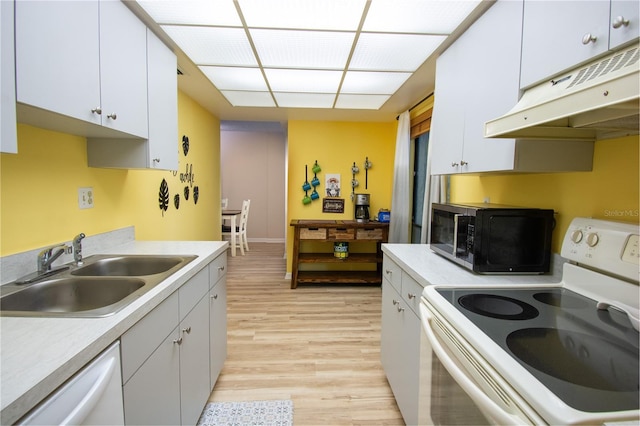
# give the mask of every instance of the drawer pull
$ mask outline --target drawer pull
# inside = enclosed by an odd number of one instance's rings
[[[392,301],[393,305],[398,305],[399,303],[400,302],[394,299]]]
[[[183,340],[181,336],[180,338],[179,338],[175,340],[173,340],[173,343],[176,344],[181,345]]]
[[[189,328],[182,329],[182,332],[185,333],[190,334],[191,330],[191,326],[187,327]]]
[[[409,300],[410,299],[412,299],[416,297],[416,295],[411,293],[408,293]]]
[[[224,271],[225,269],[225,267],[224,266],[220,266],[216,269],[218,269],[218,271]]]
[[[218,296],[217,294],[210,296],[211,299],[217,300]]]
[[[404,312],[405,309],[400,307],[399,305],[397,308],[398,313],[399,312]]]
[[[385,273],[390,275],[390,273],[391,275],[393,271],[388,269],[387,270],[386,268]]]

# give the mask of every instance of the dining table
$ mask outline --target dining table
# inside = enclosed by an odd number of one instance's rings
[[[234,257],[236,256],[236,252],[237,246],[236,247],[237,235],[237,218],[241,215],[241,210],[234,210],[226,209],[222,211],[222,217],[223,221],[229,218],[230,222],[230,229],[231,227],[230,234],[231,234],[230,239],[231,256]]]

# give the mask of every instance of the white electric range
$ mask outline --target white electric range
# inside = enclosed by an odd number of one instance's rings
[[[421,347],[420,423],[429,424],[602,424],[612,422],[640,424],[639,379],[639,316],[640,305],[639,276],[640,254],[638,225],[582,218],[575,218],[564,237],[561,255],[569,261],[563,266],[563,279],[559,284],[504,286],[472,286],[438,285],[425,287],[420,308],[423,329]]]

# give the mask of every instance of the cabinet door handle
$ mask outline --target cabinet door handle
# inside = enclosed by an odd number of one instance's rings
[[[622,16],[617,16],[614,20],[612,24],[613,29],[617,29],[623,26],[625,26],[625,27],[629,25],[629,20],[626,19]]]
[[[100,107],[97,107],[93,109],[92,108],[91,112],[98,115],[101,115],[102,111]]]
[[[397,308],[398,313],[399,312],[404,312],[405,309],[400,307],[399,305]]]
[[[219,272],[220,271],[224,271],[225,269],[225,267],[223,266],[221,266],[217,268]]]
[[[461,160],[460,163],[461,166],[464,166],[469,164],[469,163],[463,160]]]
[[[388,269],[386,269],[385,272],[386,274],[391,275],[393,271]]]
[[[588,45],[588,44],[593,42],[595,43],[597,39],[598,38],[590,33],[586,33],[583,37],[582,40],[582,44],[584,45]]]
[[[411,293],[408,293],[409,300],[410,299],[412,299],[416,297],[416,295]]]
[[[394,299],[392,301],[393,305],[398,305],[399,303],[400,302]]]
[[[173,343],[176,344],[181,345],[183,340],[181,336],[180,338],[179,338],[175,340],[173,340]]]
[[[218,296],[217,294],[210,296],[211,299],[217,300]]]
[[[190,334],[191,330],[191,326],[188,327],[181,330],[183,331],[181,332],[185,333]]]
[[[108,118],[113,119],[111,120],[116,120],[117,118],[117,117],[116,113],[110,113],[112,114],[108,114],[107,117]]]
[[[459,166],[459,163],[455,162],[453,162],[452,164],[451,162],[451,167],[455,167]]]
[[[160,162],[160,158],[154,158],[152,161],[155,163],[159,163]]]

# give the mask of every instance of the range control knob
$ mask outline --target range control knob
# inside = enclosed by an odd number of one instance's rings
[[[583,234],[581,230],[574,230],[571,234],[570,239],[575,243],[579,243],[583,238]]]
[[[586,242],[588,246],[593,247],[597,245],[599,241],[599,238],[597,234],[595,233],[589,233],[586,238]]]

